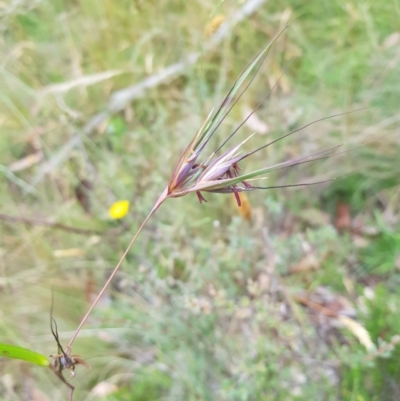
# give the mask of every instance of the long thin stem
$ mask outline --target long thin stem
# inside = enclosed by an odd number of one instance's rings
[[[67,349],[70,349],[72,345],[79,333],[82,327],[91,313],[94,308],[104,293],[114,277],[122,263],[126,257],[134,243],[139,234],[142,230],[150,218],[155,212],[167,197],[167,190],[164,191],[155,204],[133,237],[119,261],[113,270],[111,274],[87,312],[82,319],[79,325],[71,339],[68,344]]]

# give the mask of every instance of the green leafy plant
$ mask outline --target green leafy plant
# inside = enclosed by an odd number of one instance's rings
[[[33,364],[41,366],[46,367],[50,365],[48,358],[44,355],[34,351],[25,348],[10,344],[6,344],[0,343],[0,356],[8,358],[17,359],[29,362]]]

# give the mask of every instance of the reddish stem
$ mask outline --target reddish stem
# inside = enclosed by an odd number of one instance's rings
[[[200,205],[203,202],[207,202],[207,201],[203,196],[200,191],[196,191],[196,194],[198,198]]]
[[[234,192],[234,196],[235,196],[238,207],[241,207],[241,201],[240,196],[238,192]]]
[[[153,207],[150,212],[141,225],[134,236],[112,272],[110,276],[100,291],[96,298],[93,302],[89,309],[82,319],[79,325],[71,339],[68,344],[67,349],[70,349],[72,345],[90,314],[102,296],[111,282],[118,270],[134,243],[139,234],[142,230],[147,222],[150,218],[163,202],[167,197],[167,190],[166,188]]]

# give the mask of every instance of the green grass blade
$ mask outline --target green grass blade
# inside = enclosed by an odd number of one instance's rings
[[[50,364],[47,357],[44,355],[15,345],[7,344],[0,343],[0,356],[10,358],[23,360],[40,366],[47,366]]]
[[[254,58],[245,68],[236,80],[216,111],[207,125],[199,138],[199,147],[202,149],[219,126],[223,120],[251,83],[258,71],[262,63],[269,51],[271,47],[280,36],[287,29],[288,25],[286,25],[282,30],[277,33],[274,37]],[[226,111],[237,93],[244,83],[247,78],[258,64],[259,65],[252,79],[239,96],[227,112]]]

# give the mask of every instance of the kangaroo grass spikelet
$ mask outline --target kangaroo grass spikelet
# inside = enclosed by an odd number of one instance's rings
[[[279,80],[259,104],[231,134],[223,141],[221,145],[209,155],[203,155],[206,146],[225,118],[247,89],[257,74],[272,45],[285,30],[286,26],[261,50],[241,73],[217,109],[212,110],[181,156],[173,171],[168,184],[135,234],[106,282],[80,323],[68,344],[67,349],[70,350],[83,325],[112,280],[141,231],[150,218],[166,199],[181,197],[195,192],[200,203],[207,201],[202,194],[206,192],[217,193],[229,193],[234,195],[239,207],[241,204],[240,193],[260,189],[292,187],[317,184],[325,181],[310,183],[270,186],[264,187],[256,184],[257,180],[266,178],[266,174],[272,171],[310,162],[337,154],[340,146],[336,146],[329,149],[306,156],[293,159],[243,174],[239,164],[249,157],[263,149],[307,127],[320,121],[345,114],[345,113],[335,115],[311,122],[247,153],[242,153],[242,146],[253,137],[254,133],[238,144],[224,151],[221,150],[270,95]],[[244,84],[249,76],[248,82]]]

